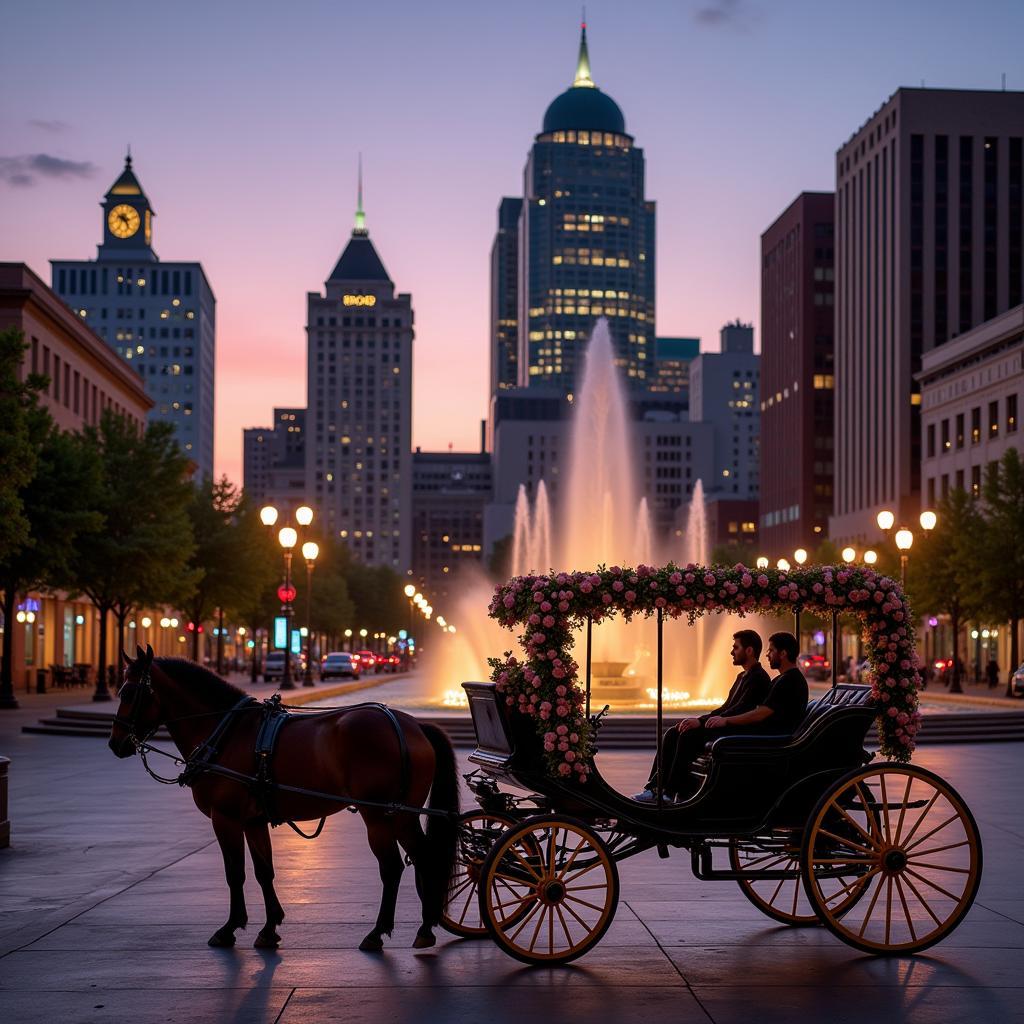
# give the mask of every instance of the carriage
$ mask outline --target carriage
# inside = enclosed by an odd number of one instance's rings
[[[968,913],[981,881],[982,851],[978,828],[963,798],[937,774],[901,760],[878,761],[864,748],[868,732],[882,710],[878,687],[839,682],[833,669],[832,688],[811,703],[793,736],[725,735],[713,741],[691,766],[696,790],[686,801],[644,804],[618,793],[601,775],[591,756],[600,742],[601,714],[590,714],[591,620],[586,618],[585,727],[593,740],[585,773],[553,774],[536,726],[494,682],[464,682],[477,740],[466,781],[479,807],[462,815],[457,869],[442,924],[457,936],[490,938],[509,955],[529,964],[564,964],[585,954],[598,943],[613,921],[619,896],[618,862],[653,849],[664,859],[676,852],[686,855],[698,880],[734,880],[751,904],[776,922],[791,926],[821,925],[854,948],[871,954],[913,954],[941,941]],[[658,743],[663,719],[663,604],[657,606]],[[813,582],[791,576],[777,592],[793,586],[796,614],[813,600]],[[856,603],[864,581],[882,587],[869,570],[847,581]],[[895,585],[886,580],[884,608],[904,607]],[[525,590],[545,594],[554,577],[530,579]],[[838,608],[833,606],[833,645]],[[579,574],[563,585],[579,586]]]

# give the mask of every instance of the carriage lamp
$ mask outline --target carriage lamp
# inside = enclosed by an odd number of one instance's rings
[[[850,547],[847,547],[842,550],[841,555],[845,563],[849,564],[853,562],[856,556],[856,552],[854,548]]]
[[[919,521],[921,527],[926,533],[934,529],[937,523],[937,517],[935,512],[930,510],[925,510],[920,514]]]
[[[807,561],[808,555],[807,551],[802,548],[798,548],[794,553],[794,559],[798,565],[802,565]]]
[[[757,558],[755,565],[758,569],[763,570],[769,567],[769,560],[766,556],[761,556]]]
[[[874,550],[869,549],[864,552],[863,559],[867,565],[874,565],[877,563],[878,555]]]
[[[259,515],[262,523],[267,527],[271,527],[276,524],[278,517],[278,511],[274,506],[268,505],[261,508]]]
[[[908,552],[912,546],[913,542],[913,535],[911,531],[905,527],[901,527],[895,534],[895,543],[900,552],[901,568],[901,585],[904,590],[906,586],[906,570],[908,558]]]
[[[881,510],[876,517],[876,522],[879,528],[885,532],[889,531],[893,526],[895,522],[895,516],[893,512],[889,510]]]
[[[295,512],[295,518],[297,523],[302,526],[307,526],[312,523],[314,516],[313,510],[308,506],[303,505],[297,508]]]
[[[312,677],[312,644],[309,639],[311,635],[311,609],[312,577],[315,561],[319,553],[319,545],[311,540],[302,544],[301,552],[306,563],[307,573],[306,608],[306,623],[305,627],[307,642],[306,661],[303,678],[303,685],[309,687],[314,685]]]

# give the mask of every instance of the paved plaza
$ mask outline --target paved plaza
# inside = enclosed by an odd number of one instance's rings
[[[0,752],[11,758],[12,847],[0,852],[0,1020],[20,1023],[101,1021],[166,1022],[433,1021],[488,1022],[535,1020],[603,1022],[662,1019],[678,1022],[915,1022],[1024,1021],[1024,887],[1020,882],[1024,837],[1019,790],[1024,744],[925,747],[916,760],[957,786],[978,818],[985,847],[985,872],[978,899],[968,917],[944,943],[914,958],[865,957],[823,930],[780,927],[754,910],[732,882],[695,881],[685,851],[661,862],[653,851],[621,864],[621,902],[610,932],[590,954],[567,968],[529,968],[505,956],[491,942],[458,940],[439,930],[439,944],[427,952],[410,949],[420,910],[409,871],[402,884],[396,933],[382,955],[358,952],[357,945],[376,914],[380,883],[358,817],[336,815],[316,842],[305,842],[284,828],[274,831],[278,891],[287,912],[278,952],[250,948],[262,920],[262,899],[250,872],[246,887],[251,923],[233,950],[210,950],[205,940],[227,915],[221,857],[208,822],[195,810],[188,792],[152,783],[137,760],[117,761],[99,740],[23,735],[19,730],[37,712],[29,706],[0,720]],[[603,755],[601,769],[621,789],[632,791],[647,773],[647,751]],[[392,681],[364,696],[400,702],[420,685],[416,678]]]

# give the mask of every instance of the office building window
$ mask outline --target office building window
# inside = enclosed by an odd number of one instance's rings
[[[975,499],[980,498],[981,484],[981,466],[973,466],[971,469],[971,497]]]
[[[981,407],[974,407],[971,412],[971,439],[972,445],[980,443],[981,437]]]
[[[964,438],[965,418],[963,413],[956,415],[956,447],[958,450],[964,448]]]
[[[950,438],[949,423],[949,419],[944,419],[941,424],[941,436],[942,450],[943,454],[949,451],[951,446]]]
[[[998,401],[993,401],[989,403],[989,436],[993,438],[998,436],[999,428],[999,418]]]
[[[1017,431],[1017,394],[1007,396],[1006,403],[1006,433],[1012,433]]]

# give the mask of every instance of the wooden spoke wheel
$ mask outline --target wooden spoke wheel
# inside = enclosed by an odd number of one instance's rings
[[[800,838],[798,834],[792,840],[773,848],[745,840],[731,839],[729,846],[730,865],[733,870],[749,872],[752,877],[737,880],[742,893],[760,911],[777,922],[795,927],[818,926],[821,920],[807,897],[802,878],[800,864]],[[833,905],[833,913],[840,916],[856,903],[863,891],[861,887],[845,888],[846,895],[843,900]],[[848,875],[837,877],[833,890],[852,882],[863,872],[858,868]],[[787,877],[758,879],[756,873],[769,872],[787,872]]]
[[[886,763],[851,771],[826,792],[813,811],[803,837],[802,872],[807,897],[825,926],[850,946],[874,954],[902,954],[919,952],[946,937],[966,915],[974,900],[981,880],[982,850],[977,826],[967,806],[956,791],[935,774],[916,766]],[[838,914],[837,909],[855,889],[858,894],[857,907]],[[836,882],[855,873],[849,888]]]
[[[479,890],[480,914],[496,943],[508,954],[528,964],[565,964],[583,955],[599,941],[611,924],[618,902],[619,885],[616,866],[602,840],[582,822],[555,814],[531,817],[508,830],[493,846],[484,864]]]
[[[489,933],[487,926],[480,918],[478,892],[478,885],[483,863],[491,847],[504,832],[514,824],[514,819],[507,815],[487,813],[479,810],[465,813],[458,819],[459,836],[455,867],[446,904],[440,923],[448,931],[464,938],[485,938]]]

